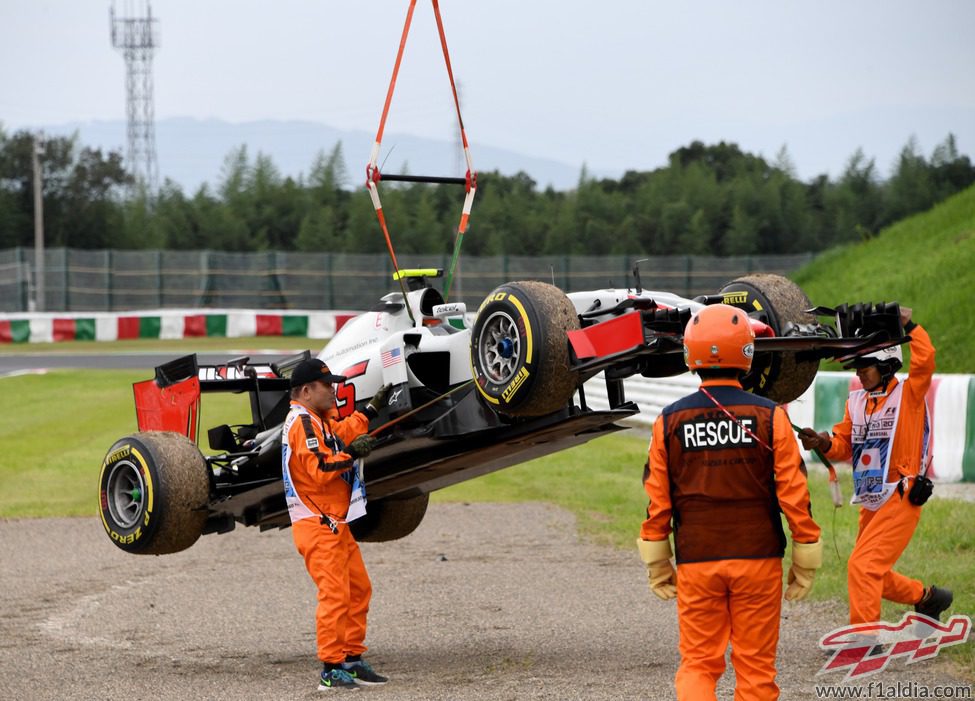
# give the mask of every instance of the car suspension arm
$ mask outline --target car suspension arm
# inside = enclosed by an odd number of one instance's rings
[[[368,435],[374,436],[390,428],[404,419],[416,414],[421,411],[453,394],[459,390],[472,384],[474,380],[469,380],[461,384],[419,406],[412,409],[401,415],[370,431]]]

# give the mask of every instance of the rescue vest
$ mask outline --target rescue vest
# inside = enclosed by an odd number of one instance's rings
[[[888,481],[890,474],[892,447],[897,428],[904,384],[898,383],[887,397],[884,406],[870,415],[866,413],[867,403],[872,393],[862,389],[851,392],[847,402],[852,426],[851,435],[854,488],[851,504],[859,504],[868,510],[877,510],[887,502],[903,479]],[[925,473],[929,459],[930,435],[929,413],[925,403],[921,471]]]
[[[289,514],[292,524],[307,518],[320,518],[320,514],[313,511],[303,502],[294,487],[290,471],[289,464],[292,452],[289,442],[289,433],[292,426],[303,415],[311,418],[310,413],[302,407],[293,405],[287,416],[282,428],[282,472],[284,492]],[[316,439],[306,437],[309,450],[313,449],[311,442]],[[314,448],[318,447],[316,442]]]
[[[664,409],[664,439],[667,445],[676,562],[683,563],[729,559],[783,557],[786,542],[781,523],[779,504],[775,493],[774,456],[766,446],[772,445],[772,428],[775,403],[735,387],[715,386],[708,390],[735,418],[730,417],[701,392],[690,395]]]
[[[334,453],[343,451],[345,446],[339,437],[330,433],[323,423],[300,405],[292,404],[282,428],[282,474],[284,494],[292,524],[300,520],[311,518],[327,519],[333,527],[335,523],[351,521],[365,514],[366,500],[364,481],[361,476],[361,468],[360,461],[354,461],[352,469],[342,466],[341,478],[350,485],[350,506],[344,518],[322,513],[318,510],[310,508],[301,498],[294,486],[289,464],[293,453],[289,441],[290,429],[297,420],[303,423],[305,442],[309,451],[319,454],[320,465],[325,466],[324,456],[320,454],[320,447],[312,426],[312,422],[320,429],[327,447]]]

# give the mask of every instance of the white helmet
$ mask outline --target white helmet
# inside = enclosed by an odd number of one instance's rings
[[[881,374],[886,375],[895,373],[900,370],[903,364],[903,355],[900,345],[881,349],[861,356],[852,358],[845,362],[843,366],[846,369],[856,369],[868,367],[874,365],[881,366]]]

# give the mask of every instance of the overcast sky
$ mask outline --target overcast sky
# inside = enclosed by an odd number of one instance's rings
[[[770,158],[785,143],[801,178],[840,172],[848,156],[860,145],[886,175],[898,151],[913,133],[926,156],[952,130],[963,153],[975,156],[975,2],[968,0],[668,0],[441,0],[454,73],[461,85],[462,109],[476,166],[479,142],[604,171],[655,168],[665,163],[667,154],[694,139],[732,141]],[[376,130],[409,0],[154,0],[161,42],[154,61],[156,117],[216,118],[232,122],[269,119],[304,120],[372,132]],[[0,0],[0,121],[8,131],[77,121],[125,119],[124,61],[110,43],[107,0]],[[454,140],[456,122],[429,0],[419,0],[386,131]],[[124,0],[115,5],[121,15],[138,4]],[[369,155],[345,154],[352,163]]]

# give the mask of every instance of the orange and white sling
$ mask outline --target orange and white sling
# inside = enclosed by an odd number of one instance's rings
[[[473,166],[469,145],[463,123],[439,6],[439,0],[431,0],[436,19],[448,76],[455,104],[467,168],[465,178],[449,177],[402,175],[382,175],[377,162],[379,156],[383,134],[416,3],[416,0],[410,0],[409,6],[379,126],[366,171],[366,184],[380,225],[405,299],[406,291],[393,248],[384,215],[378,189],[379,180],[445,184],[464,184],[466,192],[462,212],[456,234],[453,256],[445,282],[443,296],[447,300],[463,236],[467,229],[476,188],[476,173]]]

